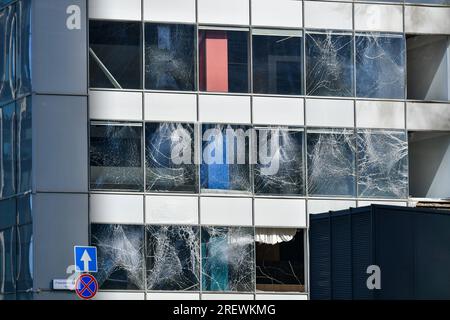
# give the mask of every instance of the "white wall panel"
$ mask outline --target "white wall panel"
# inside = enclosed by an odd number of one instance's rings
[[[145,120],[150,121],[171,121],[194,122],[197,120],[197,96],[194,94],[176,94],[154,93],[147,93],[144,98],[145,104]]]
[[[89,93],[89,113],[90,119],[113,120],[121,120],[142,121],[142,93],[117,91],[101,91],[91,90]]]
[[[214,225],[231,226],[235,225],[242,226],[252,226],[252,198],[243,198],[238,197],[234,198],[230,197],[213,197],[202,197],[200,201],[200,208],[201,224],[208,225]]]
[[[440,34],[450,34],[450,8],[440,7],[407,6],[405,8],[405,32],[410,33]]]
[[[324,213],[330,211],[335,211],[348,209],[351,207],[355,208],[357,206],[356,201],[344,200],[312,199],[307,201],[308,213],[313,214]]]
[[[308,295],[306,294],[256,294],[256,296],[255,300],[308,300]]]
[[[251,114],[250,97],[244,96],[207,95],[199,95],[199,121],[207,123],[232,123],[247,124],[251,123]]]
[[[106,223],[129,224],[144,224],[144,215],[143,196],[137,195],[107,194],[90,194],[90,217],[91,223]]]
[[[196,0],[144,0],[144,20],[149,21],[179,22],[188,23],[195,23],[196,19]]]
[[[355,4],[355,29],[361,31],[375,31],[398,32],[403,32],[403,11],[402,6],[398,5],[363,4]]]
[[[304,100],[300,98],[285,98],[263,97],[253,97],[253,123],[256,124],[281,125],[287,125],[300,126],[304,125]]]
[[[354,127],[354,103],[350,100],[338,100],[316,99],[306,99],[306,123],[308,126],[335,127]]]
[[[249,25],[249,0],[198,0],[198,22],[204,24],[218,24],[241,25]]]
[[[94,300],[145,300],[145,293],[137,292],[111,292],[99,291],[93,299]]]
[[[261,199],[259,198],[254,200],[255,220],[255,225],[258,226],[291,227],[297,227],[302,228],[307,226],[306,215],[305,200],[299,199]]]
[[[141,0],[89,0],[89,19],[107,19],[130,20],[141,20]]]
[[[426,103],[407,103],[407,128],[410,130],[450,130],[450,104]]]
[[[377,101],[356,101],[356,123],[357,127],[370,128],[380,128],[405,129],[405,106],[403,102]]]
[[[251,4],[252,8],[252,24],[255,26],[270,26],[281,27],[302,28],[302,2],[295,0],[252,0]]]
[[[201,300],[254,300],[254,295],[250,294],[202,294]]]
[[[168,293],[154,292],[152,293],[147,293],[147,300],[200,300],[200,295],[195,293],[172,293],[174,292]]]
[[[352,30],[352,3],[338,3],[314,1],[304,1],[304,7],[305,13],[304,22],[306,28],[327,29],[337,29]]]
[[[146,223],[151,224],[198,224],[198,197],[188,196],[163,195],[159,196],[146,196]]]
[[[365,201],[358,201],[358,207],[362,207],[371,205],[372,204],[384,205],[399,206],[407,206],[407,202],[402,202],[388,201],[369,200]]]

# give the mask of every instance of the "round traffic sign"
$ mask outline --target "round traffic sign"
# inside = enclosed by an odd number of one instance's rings
[[[78,278],[75,284],[75,286],[76,292],[79,298],[86,300],[92,299],[96,294],[98,290],[98,283],[97,281],[92,275],[88,274],[81,274]]]

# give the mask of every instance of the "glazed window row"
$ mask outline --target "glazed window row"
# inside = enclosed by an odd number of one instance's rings
[[[218,29],[177,24],[145,23],[144,28],[140,22],[119,22],[90,20],[90,87],[95,88],[194,91],[295,95],[382,98],[403,99],[405,95],[405,75],[406,43],[405,36],[400,34],[366,33],[357,33],[333,31],[317,31],[254,29],[251,34],[243,29]]]
[[[390,198],[408,198],[408,145],[406,132],[398,130],[315,128],[273,127],[252,127],[244,125],[171,123],[133,123],[92,121],[90,131],[90,190],[150,192],[213,193],[237,193],[263,195],[322,196]]]
[[[168,225],[122,225],[92,224],[91,229],[91,244],[98,248],[99,271],[95,275],[101,289],[113,290],[196,291],[225,292],[286,291],[305,292],[304,233],[302,229],[281,229],[238,227],[223,227]]]

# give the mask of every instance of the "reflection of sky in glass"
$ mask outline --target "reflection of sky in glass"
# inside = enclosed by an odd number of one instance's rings
[[[356,35],[356,93],[357,97],[404,99],[405,77],[405,40],[404,36],[390,35],[370,34]]]
[[[331,32],[314,34],[310,33],[306,33],[306,84],[307,95],[320,96],[353,96],[353,52],[352,35],[346,35],[334,34]]]

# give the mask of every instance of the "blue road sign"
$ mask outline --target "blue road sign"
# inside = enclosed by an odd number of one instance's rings
[[[96,280],[92,275],[88,274],[83,274],[77,279],[76,284],[76,292],[78,296],[82,299],[87,299],[85,300],[91,299],[95,296],[98,290],[98,284]]]
[[[82,272],[98,272],[97,259],[97,248],[89,246],[74,246],[74,254],[75,264],[77,268],[77,271]]]

